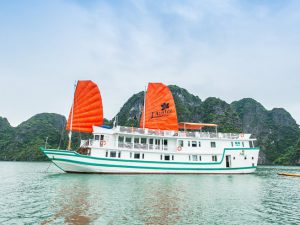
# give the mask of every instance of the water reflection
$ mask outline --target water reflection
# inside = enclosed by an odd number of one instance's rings
[[[56,211],[53,216],[46,220],[41,223],[43,225],[56,223],[57,222],[63,221],[64,224],[75,224],[73,225],[90,224],[91,222],[96,217],[89,215],[90,202],[89,201],[90,194],[88,188],[89,177],[79,177],[75,175],[65,174],[59,174],[55,175],[51,175],[47,178],[52,179],[64,179],[55,190],[57,195],[56,195],[52,206]]]

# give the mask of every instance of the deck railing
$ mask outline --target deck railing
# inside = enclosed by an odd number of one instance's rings
[[[129,127],[119,126],[115,128],[121,133],[134,134],[142,134],[151,136],[172,137],[176,136],[181,137],[187,137],[204,138],[208,138],[229,139],[250,138],[250,134],[227,133],[207,132],[202,132],[196,131],[198,132],[180,131],[171,131],[157,130],[149,129],[145,128],[145,129],[141,128]]]

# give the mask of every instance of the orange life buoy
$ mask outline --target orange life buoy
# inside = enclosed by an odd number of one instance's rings
[[[177,151],[181,151],[182,149],[181,145],[180,147],[179,145],[177,148]]]

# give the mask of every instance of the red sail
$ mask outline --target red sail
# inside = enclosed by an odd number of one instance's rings
[[[145,108],[145,112],[143,112],[140,121],[140,127],[143,128],[143,127],[151,129],[170,130],[178,130],[178,125],[176,109],[173,97],[171,92],[167,86],[161,83],[149,83],[147,92],[146,97]]]
[[[66,129],[69,130],[81,132],[85,132],[92,133],[92,126],[99,126],[103,125],[103,111],[102,100],[100,92],[97,85],[91,81],[78,81],[75,92],[74,97],[74,102],[72,107],[74,107],[72,124],[71,126],[72,108],[71,108],[68,120]]]

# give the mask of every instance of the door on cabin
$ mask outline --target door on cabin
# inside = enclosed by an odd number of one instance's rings
[[[226,155],[226,166],[227,168],[231,167],[231,156],[230,155]]]

